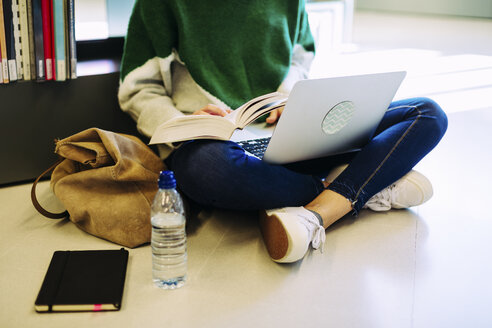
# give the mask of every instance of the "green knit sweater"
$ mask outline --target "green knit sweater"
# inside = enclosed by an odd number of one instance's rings
[[[293,49],[296,44],[301,45],[305,50],[314,52],[314,43],[309,28],[303,0],[137,0],[129,24],[121,71],[122,82],[127,75],[153,58],[167,58],[175,51],[199,86],[232,108],[235,108],[252,98],[276,90],[285,78],[291,65]]]

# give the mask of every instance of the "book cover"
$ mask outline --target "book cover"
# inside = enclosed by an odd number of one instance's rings
[[[55,251],[35,302],[35,311],[41,312],[101,311],[117,310],[121,308],[128,258],[128,251],[123,248],[119,250],[64,251]]]
[[[42,12],[43,36],[43,40],[44,44],[43,44],[45,63],[45,74],[46,80],[53,80],[53,70],[52,63],[53,59],[52,48],[51,12],[51,0],[41,0]]]
[[[4,83],[3,78],[2,60],[1,55],[0,56],[0,84],[3,84]],[[0,55],[1,53],[1,44],[0,46]],[[0,15],[2,15],[1,12]]]
[[[8,66],[9,81],[17,81],[17,68],[15,46],[15,42],[13,26],[12,0],[3,0],[3,12],[5,35]]]
[[[149,144],[170,143],[196,139],[206,139],[229,140],[236,129],[242,129],[263,115],[273,110],[284,106],[288,96],[277,92],[275,92],[254,98],[223,117],[215,115],[188,115],[176,117],[158,126],[151,139]]]
[[[20,21],[19,16],[19,7],[18,0],[12,0],[12,18],[13,24],[14,44],[16,56],[17,76],[17,80],[23,80],[23,63],[21,43]]]
[[[67,14],[68,22],[68,28],[69,60],[69,64],[70,68],[69,75],[71,79],[77,78],[77,55],[76,50],[75,27],[75,11],[74,0],[68,0],[67,4],[68,16]]]
[[[65,45],[65,11],[64,0],[53,0],[53,16],[54,34],[54,38],[55,52],[54,52],[56,64],[56,81],[62,81],[66,80],[66,68]]]
[[[68,2],[67,0],[63,0],[64,6],[64,30],[65,42],[64,46],[65,52],[65,67],[66,79],[70,79],[70,62],[69,57],[70,59],[70,53],[68,35]]]
[[[31,80],[35,80],[36,78],[36,73],[35,50],[35,43],[34,38],[33,21],[32,0],[26,0],[28,30],[29,46],[29,58],[30,66]]]
[[[31,80],[31,68],[30,61],[29,38],[29,33],[27,7],[27,0],[19,0],[18,5],[19,3],[19,19],[21,40],[22,58],[23,80]]]
[[[7,54],[6,42],[5,27],[4,17],[3,10],[3,0],[0,0],[0,57],[1,61],[2,79],[3,83],[9,83],[8,63]]]
[[[42,12],[41,0],[32,0],[33,22],[34,43],[35,47],[36,76],[37,81],[45,81],[45,74],[44,69],[45,67],[44,52],[43,29]]]
[[[51,34],[51,44],[52,64],[52,70],[53,80],[56,80],[56,64],[55,43],[55,39],[54,18],[54,11],[53,7],[54,3],[54,0],[48,0],[50,5],[50,14]]]

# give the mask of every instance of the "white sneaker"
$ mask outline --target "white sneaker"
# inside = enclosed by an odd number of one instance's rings
[[[265,210],[260,217],[260,227],[267,250],[273,260],[280,263],[289,263],[297,261],[303,258],[307,251],[310,243],[314,249],[321,248],[325,241],[325,229],[321,226],[317,217],[311,212],[303,207],[288,207],[276,209]]]
[[[414,169],[393,184],[373,196],[364,206],[364,208],[368,208],[374,211],[386,211],[392,208],[399,209],[406,208],[422,204],[431,198],[433,194],[433,190],[432,185],[426,177]]]

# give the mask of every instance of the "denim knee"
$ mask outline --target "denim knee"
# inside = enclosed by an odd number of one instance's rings
[[[428,122],[428,128],[432,130],[437,139],[440,140],[447,130],[448,122],[447,116],[440,106],[433,100],[425,97],[420,97],[422,98],[418,98],[420,103],[419,109],[420,115],[421,115],[429,119]]]

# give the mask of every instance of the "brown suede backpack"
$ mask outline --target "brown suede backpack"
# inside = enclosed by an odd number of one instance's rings
[[[31,195],[33,204],[40,213],[47,217],[56,219],[67,217],[81,229],[91,234],[118,244],[132,248],[150,241],[151,230],[150,221],[150,206],[156,192],[159,172],[165,168],[162,160],[146,145],[137,137],[91,128],[56,142],[55,153],[60,156],[60,160],[37,179],[32,186]],[[62,213],[52,213],[42,208],[37,200],[35,191],[38,180],[51,171],[51,189],[67,210]]]

